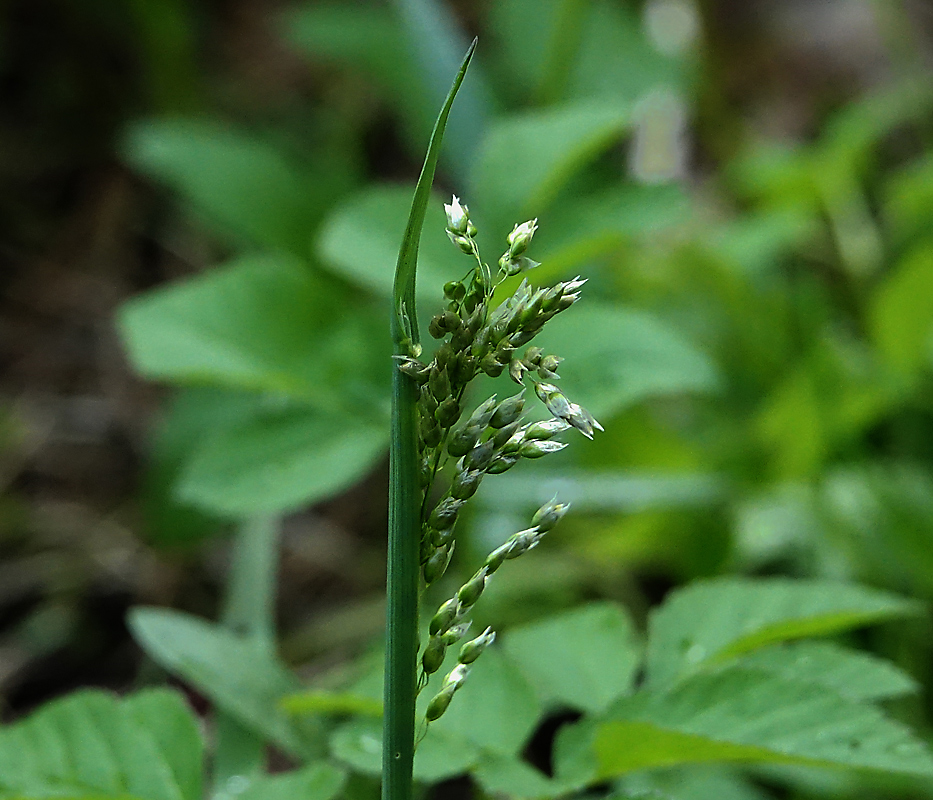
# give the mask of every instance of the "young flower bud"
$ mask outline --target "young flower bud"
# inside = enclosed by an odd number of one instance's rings
[[[511,423],[499,429],[491,439],[496,450],[501,451],[513,438],[520,428],[522,423],[520,419],[516,419]]]
[[[513,358],[509,365],[509,374],[511,379],[517,384],[522,385],[525,374],[528,370],[527,366],[520,359]]]
[[[484,428],[478,428],[468,423],[452,433],[447,445],[448,453],[454,457],[460,457],[465,455],[472,450]]]
[[[449,428],[458,420],[462,412],[462,407],[455,397],[448,397],[440,403],[438,408],[435,413],[435,417],[437,421],[442,428]]]
[[[442,432],[440,427],[432,417],[428,418],[422,416],[421,421],[421,439],[424,445],[428,448],[435,448],[440,444],[442,437]]]
[[[509,554],[514,544],[511,538],[494,550],[488,555],[484,563],[488,575],[492,574],[501,566],[503,562],[509,558]]]
[[[449,706],[454,694],[464,682],[469,672],[469,666],[458,664],[450,674],[445,678],[440,691],[428,704],[425,715],[428,722],[434,721],[442,715]]]
[[[549,355],[544,357],[539,365],[537,373],[541,378],[549,380],[560,379],[556,371],[560,362],[562,359],[554,355]]]
[[[539,458],[552,453],[558,452],[566,447],[568,443],[544,440],[529,440],[522,443],[519,449],[519,453],[521,457],[531,459]]]
[[[438,580],[445,572],[448,566],[455,547],[455,542],[451,542],[449,547],[443,547],[439,548],[425,561],[422,571],[426,585],[429,586]]]
[[[537,218],[515,226],[507,238],[509,246],[509,255],[512,260],[526,251],[537,228]]]
[[[426,709],[425,717],[428,722],[433,722],[440,718],[448,708],[456,690],[455,688],[445,688],[440,691],[429,703]]]
[[[554,436],[571,428],[570,424],[561,419],[556,418],[552,418],[548,420],[532,423],[526,427],[524,434],[526,439],[535,440],[546,440],[550,439]]]
[[[428,384],[434,397],[439,401],[451,396],[451,389],[449,379],[446,370],[442,369],[433,369],[429,377]]]
[[[454,526],[440,530],[436,530],[432,528],[428,528],[430,539],[432,543],[435,547],[440,548],[445,546],[453,541],[455,531]]]
[[[460,500],[466,500],[475,494],[485,473],[480,470],[467,470],[457,472],[452,481],[450,489],[451,496]]]
[[[438,407],[438,402],[431,393],[428,387],[424,386],[419,396],[419,404],[425,415],[431,416]]]
[[[428,526],[433,529],[437,530],[441,530],[454,526],[461,507],[463,506],[464,502],[455,498],[447,497],[440,501],[434,509],[428,519]]]
[[[468,209],[466,205],[461,203],[456,195],[453,195],[451,204],[444,204],[444,208],[447,219],[447,229],[450,233],[463,235],[467,233],[469,222],[470,222]]]
[[[445,298],[457,302],[462,300],[466,293],[466,289],[462,282],[458,281],[450,281],[444,285],[443,289]]]
[[[453,626],[446,632],[442,636],[444,643],[449,646],[454,644],[462,639],[464,635],[468,632],[472,623],[469,621],[465,621]]]
[[[422,667],[426,675],[430,675],[436,672],[442,666],[448,645],[445,642],[442,637],[438,637],[432,636],[429,640],[422,655]]]
[[[571,412],[571,406],[570,402],[562,392],[554,384],[541,382],[535,384],[535,392],[548,409],[553,416],[557,417],[573,424],[570,418]]]
[[[510,538],[511,546],[505,557],[507,561],[518,557],[536,547],[545,534],[536,527],[534,527],[517,533]]]
[[[423,489],[431,485],[433,479],[434,471],[433,467],[434,465],[433,458],[429,457],[426,457],[421,459],[419,471],[419,483]]]
[[[510,469],[520,460],[520,455],[517,453],[504,453],[494,458],[486,470],[487,474],[501,474]]]
[[[512,260],[508,251],[499,258],[498,263],[499,270],[505,275],[510,277],[518,274],[521,270],[520,260]]]
[[[470,671],[468,665],[459,664],[446,676],[442,685],[442,689],[448,688],[459,689],[464,682]]]
[[[472,606],[479,598],[485,588],[487,576],[487,570],[483,566],[469,581],[460,588],[457,594],[461,607],[466,608]]]
[[[569,415],[565,418],[568,422],[580,431],[583,435],[592,440],[595,429],[600,431],[604,430],[598,421],[585,409],[575,403],[569,403]]]
[[[536,336],[541,326],[534,327],[530,322],[522,329],[510,335],[508,342],[511,347],[516,348],[520,347],[528,343]],[[540,323],[543,325],[543,321]]]
[[[524,407],[524,391],[517,394],[502,401],[496,408],[489,422],[490,426],[497,428],[502,428],[514,422],[521,414]]]
[[[522,360],[529,370],[536,367],[540,364],[543,356],[543,352],[542,348],[536,346],[527,348],[522,358]]]
[[[475,358],[469,352],[466,347],[458,356],[450,371],[450,377],[453,384],[459,386],[464,386],[470,382],[476,374],[477,368],[477,363]]]
[[[436,339],[441,339],[445,336],[446,332],[441,326],[441,315],[436,315],[430,320],[428,328],[429,334]]]
[[[418,383],[422,384],[426,382],[430,373],[430,368],[418,360],[410,357],[397,355],[393,357],[398,361],[398,366],[399,370],[410,377]]]
[[[559,521],[569,509],[570,504],[561,504],[556,502],[556,496],[538,510],[532,518],[532,524],[537,528],[540,533],[545,533],[551,530]]]
[[[473,470],[485,470],[489,465],[495,453],[495,446],[491,440],[477,445],[464,457],[464,467]]]
[[[458,657],[459,664],[472,664],[495,639],[497,634],[488,626],[484,632],[474,639],[465,643],[461,648]]]
[[[458,600],[455,596],[442,604],[430,621],[429,632],[431,636],[436,636],[449,630],[453,624],[457,621],[460,613],[460,605]]]
[[[483,357],[479,364],[479,368],[489,376],[494,378],[499,376],[504,369],[504,364],[499,362],[494,353],[489,353]]]

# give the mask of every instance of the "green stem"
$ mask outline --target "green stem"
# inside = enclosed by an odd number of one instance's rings
[[[278,520],[274,518],[258,517],[241,522],[235,532],[232,550],[232,559],[221,623],[241,636],[251,638],[259,647],[270,649],[274,648],[275,633],[274,617],[275,579],[278,550]],[[227,795],[227,785],[231,778],[240,777],[249,779],[261,774],[265,764],[265,747],[263,739],[221,710],[216,717],[216,744],[213,776],[215,797]]]
[[[417,441],[417,387],[413,380],[396,369],[393,373],[393,392],[390,455],[389,521],[384,722],[383,737],[383,800],[412,800],[418,636],[418,603],[420,568],[420,488],[418,480],[419,463]],[[425,160],[416,189],[396,268],[393,298],[392,335],[395,355],[407,355],[418,345],[417,312],[415,298],[415,277],[420,237],[444,131],[451,106],[464,77],[476,44],[475,39],[467,53],[434,127]]]

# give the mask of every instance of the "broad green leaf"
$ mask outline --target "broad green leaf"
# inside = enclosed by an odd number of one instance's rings
[[[563,797],[583,787],[581,783],[564,782],[550,778],[537,769],[514,757],[485,755],[473,772],[473,776],[491,797],[507,797],[511,800],[542,800]]]
[[[933,777],[933,759],[924,744],[898,723],[889,720],[873,707],[856,704],[817,686],[733,668],[719,673],[693,676],[667,692],[645,692],[617,703],[603,719],[583,722],[567,730],[558,743],[558,776],[596,781],[640,770],[679,764],[714,762],[756,762],[850,767]]]
[[[917,613],[917,605],[891,594],[844,583],[782,579],[748,579],[735,577],[698,582],[672,593],[652,615],[649,625],[647,664],[647,679],[650,686],[666,684],[696,670],[771,644],[802,638],[827,635],[885,620]]]
[[[394,275],[393,266],[398,256],[399,239],[405,228],[412,202],[412,186],[382,186],[370,188],[358,194],[336,210],[325,222],[318,241],[317,252],[323,263],[342,277],[380,296],[391,298]],[[417,295],[421,301],[437,306],[442,298],[442,287],[445,282],[462,276],[471,264],[452,244],[446,236],[446,220],[441,199],[433,194],[428,203],[418,256]]]
[[[606,602],[591,604],[508,632],[504,639],[504,648],[510,660],[518,666],[545,705],[565,705],[581,711],[601,712],[614,700],[631,691],[634,676],[641,659],[641,648],[636,639],[631,621],[622,607]]]
[[[414,775],[416,781],[431,783],[465,774],[476,764],[479,758],[479,751],[474,744],[454,734],[440,730],[436,724],[432,724],[423,740],[419,743],[415,752]],[[382,720],[357,719],[338,727],[331,737],[331,752],[335,758],[362,773],[375,776],[382,775]]]
[[[897,242],[908,242],[915,237],[927,234],[930,216],[933,211],[933,152],[928,154],[909,164],[902,170],[894,174],[885,188],[884,207],[884,214],[888,229]]]
[[[756,787],[748,780],[726,768],[717,765],[711,767],[691,765],[685,768],[674,768],[627,775],[619,782],[628,793],[617,796],[619,800],[624,797],[653,798],[660,800],[770,800],[771,796]],[[608,800],[617,800],[615,795]]]
[[[423,94],[431,107],[442,107],[450,89],[447,76],[457,73],[467,42],[460,21],[452,8],[435,0],[396,0],[393,4],[396,8],[413,57],[418,67],[418,77],[423,88],[420,92],[414,85],[405,87],[407,94]],[[445,146],[439,155],[441,164],[447,163],[448,168],[459,181],[464,181],[469,168],[475,159],[475,152],[481,140],[489,110],[489,90],[482,75],[482,65],[474,63],[470,71],[470,79],[457,89],[457,103],[450,109],[450,122],[444,132]]]
[[[157,380],[218,385],[240,389],[281,394],[313,403],[326,409],[372,411],[388,393],[389,359],[383,319],[365,314],[368,309],[340,295],[338,288],[316,278],[298,264],[280,257],[245,257],[200,276],[146,294],[127,303],[120,313],[120,329],[134,365],[144,376]],[[335,304],[345,304],[345,312],[335,314]]]
[[[554,207],[540,215],[539,231],[535,236],[533,255],[543,263],[532,277],[537,284],[556,276],[565,275],[587,261],[614,249],[632,239],[649,239],[663,231],[686,221],[689,215],[688,198],[681,187],[674,185],[643,186],[632,184],[623,184],[600,192],[581,197],[568,191]]]
[[[556,318],[540,336],[540,346],[565,358],[560,367],[562,386],[570,398],[584,406],[598,418],[606,418],[650,397],[674,393],[710,391],[718,385],[717,371],[708,358],[675,332],[648,313],[581,300],[571,311]]]
[[[914,595],[928,596],[933,588],[933,548],[930,541],[933,528],[933,474],[922,462],[879,460],[835,469],[827,475],[821,487],[819,513],[833,534],[829,539],[849,543],[851,547],[847,554],[873,583],[909,587]]]
[[[645,27],[635,8],[605,0],[591,0],[589,13],[584,23],[578,57],[569,77],[567,91],[569,97],[599,98],[605,103],[630,104],[652,89],[660,85],[683,89],[691,78],[692,69],[687,61],[663,55],[646,35]]]
[[[128,621],[131,632],[150,657],[170,672],[191,683],[231,716],[292,754],[304,758],[314,753],[314,738],[279,709],[280,698],[298,691],[299,682],[267,648],[215,625],[181,612],[163,609],[137,607],[131,610]]]
[[[140,122],[130,128],[124,143],[124,156],[132,167],[178,191],[208,221],[235,243],[252,243],[307,257],[309,244],[308,233],[314,217],[309,198],[313,184],[272,145],[253,135],[216,122],[179,118]]]
[[[854,701],[870,701],[899,696],[917,691],[919,687],[913,679],[889,662],[868,654],[850,650],[830,643],[804,641],[773,646],[758,650],[740,658],[735,665],[746,670],[756,670],[800,683],[808,683],[834,691],[844,698]]]
[[[346,488],[364,476],[388,450],[388,426],[338,413],[325,413],[311,409],[293,409],[261,414],[237,426],[222,429],[206,437],[182,471],[177,490],[179,498],[220,515],[239,517],[260,513],[278,513],[290,511],[321,500]]]
[[[474,175],[473,197],[467,199],[483,219],[494,220],[496,225],[505,226],[542,213],[558,192],[579,168],[594,158],[622,136],[629,122],[628,107],[617,104],[583,102],[504,117],[490,124],[481,148]]]
[[[541,715],[542,707],[529,683],[518,669],[502,655],[498,648],[487,649],[473,667],[468,678],[443,716],[431,725],[431,729],[450,736],[466,740],[488,752],[512,756],[520,751],[533,731]]]
[[[543,84],[552,64],[573,57],[579,44],[579,28],[586,15],[586,3],[562,0],[499,0],[489,7],[489,30],[497,42],[486,56],[493,60],[500,74],[499,89],[517,102],[526,104],[529,98],[553,97],[555,93],[544,90]],[[520,41],[522,46],[513,46]]]
[[[222,522],[190,504],[180,501],[174,491],[181,470],[201,439],[219,429],[239,424],[254,415],[263,405],[262,397],[216,388],[191,388],[178,391],[163,406],[149,445],[149,462],[143,485],[143,508],[145,515],[145,534],[155,543],[168,546],[193,544],[217,532]]]
[[[177,693],[166,690],[147,691],[121,701],[105,692],[84,690],[46,704],[25,719],[0,730],[0,797],[21,798],[83,797],[152,800],[201,800],[202,742],[194,716]]]
[[[879,353],[889,366],[900,373],[912,374],[922,368],[929,369],[933,348],[933,242],[927,241],[919,244],[899,262],[874,291],[869,312],[872,337]]]
[[[339,794],[346,780],[346,775],[340,770],[328,764],[320,763],[306,768],[255,780],[243,793],[232,792],[241,800],[297,800],[331,800]]]
[[[313,60],[337,63],[346,72],[361,74],[383,90],[378,93],[382,101],[390,99],[399,108],[407,137],[413,145],[417,142],[419,149],[425,132],[432,124],[436,107],[421,88],[418,69],[407,33],[394,10],[381,3],[366,3],[317,2],[303,3],[288,9],[283,16],[281,29],[286,40]]]
[[[168,689],[149,689],[128,696],[122,700],[123,709],[139,726],[148,731],[162,751],[171,754],[170,766],[174,780],[185,798],[199,798],[201,794],[203,766],[202,743],[198,725],[188,705],[180,695]]]

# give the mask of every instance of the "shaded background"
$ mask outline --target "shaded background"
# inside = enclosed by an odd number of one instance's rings
[[[216,618],[227,562],[227,532],[236,519],[272,514],[283,520],[279,616],[283,655],[313,677],[362,653],[382,629],[386,471],[383,451],[385,282],[431,120],[469,37],[480,35],[479,51],[450,128],[437,196],[457,191],[475,210],[490,261],[513,223],[534,215],[542,219],[534,251],[544,281],[584,274],[599,308],[624,311],[617,328],[578,329],[582,367],[565,378],[568,393],[591,404],[608,431],[592,447],[577,441],[537,478],[533,469],[488,488],[471,526],[475,556],[558,485],[578,503],[559,535],[499,584],[485,614],[504,627],[592,597],[621,598],[641,617],[669,588],[695,577],[729,572],[851,578],[928,600],[933,592],[933,116],[933,8],[927,2],[659,0],[632,2],[338,3],[10,0],[0,12],[0,679],[8,719],[77,686],[130,687],[147,669],[123,622],[134,604],[167,605]],[[930,626],[920,623],[865,635],[864,643],[930,685]],[[451,278],[463,266],[445,247],[438,199],[425,258]],[[321,429],[356,430],[358,440],[319,451]],[[921,731],[929,727],[927,697],[900,710]],[[633,336],[633,353],[593,339],[593,329]],[[305,482],[338,462],[346,467],[325,486]],[[147,293],[163,285],[196,287],[192,296]],[[232,274],[224,287],[179,279]],[[281,473],[262,475],[263,458],[282,459]],[[230,359],[217,340],[243,346]]]

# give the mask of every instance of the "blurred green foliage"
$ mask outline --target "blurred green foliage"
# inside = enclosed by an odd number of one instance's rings
[[[177,386],[154,435],[143,501],[149,534],[159,544],[189,545],[250,514],[284,514],[333,496],[370,474],[384,458],[387,436],[390,279],[424,139],[473,26],[481,45],[449,126],[440,182],[470,204],[485,252],[497,252],[513,223],[537,215],[536,282],[582,275],[590,279],[578,313],[556,322],[543,345],[569,357],[562,380],[607,428],[594,444],[553,457],[545,476],[514,471],[485,487],[457,568],[467,575],[477,558],[557,490],[575,505],[560,534],[491,586],[485,615],[506,630],[503,646],[421,752],[420,776],[431,783],[468,771],[489,793],[548,798],[601,782],[618,796],[697,798],[932,797],[931,783],[773,767],[744,773],[684,769],[627,774],[637,767],[805,755],[821,762],[927,774],[912,746],[867,705],[933,682],[928,621],[913,619],[852,638],[851,628],[907,613],[887,595],[850,595],[830,581],[858,581],[927,601],[933,596],[933,98],[928,73],[894,68],[863,92],[839,93],[816,111],[810,136],[770,136],[727,102],[721,63],[731,56],[696,38],[722,13],[717,3],[498,0],[485,6],[409,0],[388,3],[298,3],[276,15],[269,28],[314,85],[261,108],[237,108],[234,88],[206,77],[200,61],[211,48],[205,7],[174,0],[160,3],[61,3],[82,30],[118,31],[137,54],[145,90],[116,147],[126,165],[164,191],[174,224],[202,231],[218,261],[200,275],[144,294],[125,304],[118,322],[129,356],[142,376]],[[370,797],[377,727],[364,713],[334,724],[381,693],[361,660],[359,684],[339,687],[346,704],[318,705],[308,732],[276,703],[298,686],[251,655],[230,655],[244,644],[224,631],[190,633],[196,621],[140,611],[133,631],[155,657],[293,757],[313,759],[327,748],[341,770],[310,776],[306,797],[335,797],[348,767],[347,797]],[[732,573],[813,579],[813,595],[781,594],[781,613],[737,584],[716,584],[723,594],[685,588],[652,617],[645,656],[638,635],[660,590],[698,578]],[[445,238],[440,192],[428,210],[419,268],[420,313],[432,314],[444,281],[459,277],[458,255]],[[554,781],[517,758],[541,719],[567,708],[584,717],[558,735]],[[776,736],[782,725],[882,733],[858,758],[823,729],[790,744]],[[738,730],[742,698],[787,711],[769,730]],[[138,713],[89,695],[68,701],[71,721]],[[886,706],[927,733],[931,719],[926,701]],[[651,685],[686,662],[696,668],[673,694]],[[573,739],[599,741],[600,763],[574,763]],[[651,730],[655,761],[622,760]],[[555,668],[543,643],[557,638],[569,659]],[[777,645],[788,639],[841,634],[841,642]],[[879,27],[903,12],[894,4],[875,4]],[[228,674],[234,660],[250,662],[256,674]],[[690,631],[693,651],[663,637]],[[161,796],[195,797],[192,786],[177,786]],[[492,717],[466,718],[486,698]],[[317,726],[323,716],[334,733],[324,745]],[[155,709],[162,696],[144,695],[136,703]],[[67,74],[48,65],[36,81]],[[741,630],[741,611],[762,611]],[[739,644],[757,631],[756,652]],[[721,662],[696,666],[721,649]],[[877,655],[855,654],[856,640]]]

